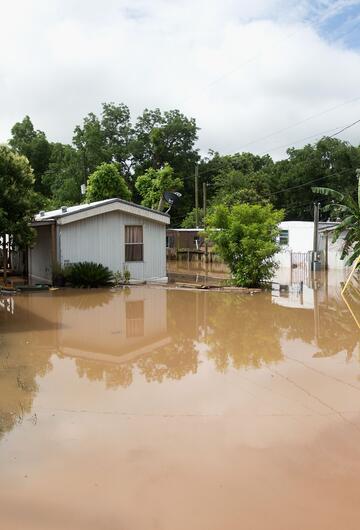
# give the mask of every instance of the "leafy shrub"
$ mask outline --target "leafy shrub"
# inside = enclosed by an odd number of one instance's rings
[[[54,286],[61,287],[65,286],[66,283],[68,278],[69,270],[69,266],[66,265],[64,266],[57,262],[52,263],[52,282]]]
[[[127,269],[124,270],[123,279],[124,277],[124,282],[125,284],[129,284],[131,276],[131,274],[129,270]]]
[[[283,211],[274,210],[271,205],[264,205],[238,204],[231,207],[220,205],[216,206],[207,220],[208,226],[207,235],[215,243],[217,251],[229,267],[236,285],[247,287],[258,287],[263,282],[271,279],[277,266],[274,256],[279,249],[277,238],[279,231],[278,224],[283,220]]]
[[[112,280],[113,276],[110,270],[103,265],[92,262],[81,262],[69,266],[68,275],[68,280],[71,285],[75,287],[98,287],[108,285]]]
[[[121,272],[119,271],[117,271],[113,273],[113,281],[115,286],[117,287],[122,285],[123,283],[123,276]]]

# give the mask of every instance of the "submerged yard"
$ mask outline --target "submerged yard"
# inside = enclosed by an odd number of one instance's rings
[[[358,529],[360,513],[358,494],[360,483],[360,371],[358,315],[360,311],[355,298],[348,300],[351,312],[340,295],[340,278],[320,276],[301,292],[291,287],[249,296],[231,293],[174,290],[160,287],[137,287],[120,290],[64,290],[0,298],[0,528],[6,530],[117,530],[146,529],[177,530],[227,530]]]

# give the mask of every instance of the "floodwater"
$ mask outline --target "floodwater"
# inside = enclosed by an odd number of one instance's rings
[[[345,302],[340,295],[340,278],[320,276],[304,285],[274,286],[273,292],[245,295],[219,292],[178,290],[158,287],[139,287],[118,291],[57,291],[0,298],[0,530],[318,530],[358,530],[360,518],[360,425],[359,302],[354,288]]]

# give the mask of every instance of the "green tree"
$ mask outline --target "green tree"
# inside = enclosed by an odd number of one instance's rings
[[[8,255],[6,241],[6,235],[11,237],[13,243],[23,249],[33,240],[33,231],[30,225],[31,219],[36,210],[35,194],[33,190],[34,182],[34,175],[27,158],[16,153],[6,146],[2,145],[0,148],[0,232],[3,243],[3,257],[4,281],[6,281],[6,274]]]
[[[356,199],[351,195],[347,193],[343,193],[329,188],[319,187],[313,187],[312,190],[315,193],[320,194],[332,199],[332,202],[325,206],[323,210],[331,213],[332,217],[335,219],[341,218],[341,221],[334,231],[333,243],[335,242],[343,235],[344,239],[344,243],[342,251],[341,259],[347,258],[346,264],[350,266],[360,255],[360,170],[357,170],[357,195]]]
[[[195,147],[198,129],[195,119],[187,117],[178,110],[172,110],[162,113],[159,109],[151,110],[145,109],[142,115],[138,117],[135,126],[135,138],[133,150],[135,175],[143,175],[148,168],[161,169],[167,162],[174,170],[175,174],[183,180],[183,196],[181,201],[172,212],[172,221],[177,224],[194,205],[194,168],[199,159],[198,151]]]
[[[83,126],[76,126],[74,131],[73,142],[79,153],[84,183],[88,177],[101,163],[106,162],[110,163],[113,160],[107,148],[104,134],[100,120],[94,113],[90,113],[83,119]]]
[[[240,204],[230,207],[218,204],[207,218],[208,232],[208,237],[215,243],[217,250],[229,267],[236,285],[250,287],[260,286],[261,282],[270,280],[276,267],[274,256],[279,248],[277,237],[279,233],[278,225],[283,218],[283,212],[274,210],[271,205],[259,205]]]
[[[42,176],[48,168],[51,154],[51,145],[48,141],[44,132],[34,129],[34,127],[29,116],[26,116],[22,121],[15,124],[11,131],[12,137],[9,141],[9,145],[19,154],[27,157],[34,172],[35,180],[35,190],[47,196],[50,194],[50,190],[42,183]]]
[[[272,192],[270,199],[276,208],[285,208],[285,218],[295,220],[312,220],[311,206],[313,199],[312,187],[315,182],[319,182],[319,186],[330,188],[346,194],[356,194],[356,184],[353,177],[356,168],[360,166],[360,149],[340,140],[333,138],[324,137],[314,145],[307,145],[299,149],[289,148],[287,152],[288,159],[276,162],[273,167],[271,181]]]
[[[272,186],[272,171],[274,164],[269,155],[262,156],[254,155],[251,153],[237,153],[233,155],[228,155],[222,156],[218,153],[210,151],[209,156],[203,159],[199,165],[199,176],[200,184],[205,181],[208,185],[208,204],[222,204],[231,205],[242,202],[254,204],[258,203],[263,204],[269,202]]]
[[[163,113],[158,109],[153,110],[145,109],[142,115],[138,118],[135,126],[136,144],[134,147],[134,152],[137,168],[137,174],[141,174],[148,168],[160,169],[167,162],[177,174],[183,174],[193,170],[194,166],[198,159],[198,153],[194,146],[196,142],[198,129],[194,118],[188,118],[178,110],[171,110]]]
[[[192,228],[196,227],[196,208],[195,208],[189,212],[183,220],[181,224],[182,229],[183,228]],[[198,213],[197,218],[198,222],[198,226],[204,226],[204,219],[203,210],[199,208],[198,209]]]
[[[91,202],[112,198],[119,198],[127,200],[131,200],[131,193],[123,177],[115,164],[102,163],[89,177],[86,194],[86,201]]]
[[[84,181],[80,155],[78,151],[73,147],[69,145],[58,143],[52,144],[51,155],[48,168],[42,178],[44,186],[50,190],[51,194],[51,207],[57,208],[63,205],[69,205],[78,204],[81,200],[81,184],[86,183]]]
[[[73,138],[73,142],[79,152],[82,166],[83,178],[84,181],[102,162],[113,163],[117,163],[127,182],[131,184],[133,179],[134,171],[134,158],[133,154],[134,142],[134,130],[130,118],[130,113],[129,109],[126,105],[122,104],[117,105],[112,103],[103,103],[101,117],[97,117],[94,113],[90,113],[84,118],[82,126],[78,125],[75,129]]]
[[[101,128],[106,146],[107,158],[112,161],[118,164],[128,184],[132,184],[134,172],[134,159],[133,152],[135,139],[133,125],[132,127],[129,108],[125,104],[103,103],[103,107],[101,121]]]
[[[163,205],[162,196],[165,191],[179,191],[183,186],[183,182],[181,178],[174,176],[174,170],[169,164],[165,164],[163,168],[157,170],[152,168],[147,169],[144,175],[139,176],[136,181],[135,186],[137,190],[142,198],[141,204],[150,208],[161,210]]]

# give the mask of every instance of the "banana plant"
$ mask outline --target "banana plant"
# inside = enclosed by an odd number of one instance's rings
[[[351,196],[329,188],[319,187],[313,187],[312,191],[330,198],[332,201],[323,208],[323,211],[328,211],[341,221],[334,231],[333,242],[336,242],[343,234],[344,242],[341,259],[346,259],[346,265],[351,266],[360,255],[360,170],[356,170],[356,174],[358,179],[358,187],[357,200]]]

